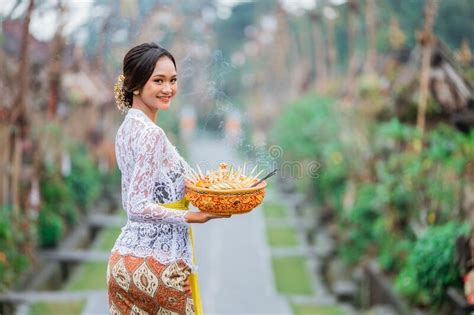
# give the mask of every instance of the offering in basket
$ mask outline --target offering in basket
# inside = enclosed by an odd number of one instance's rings
[[[195,207],[204,212],[219,214],[237,214],[249,212],[256,207],[263,201],[265,193],[266,182],[259,179],[258,177],[263,171],[263,170],[254,175],[256,167],[247,175],[245,175],[245,166],[236,170],[229,168],[228,163],[220,163],[218,170],[212,171],[207,171],[205,176],[198,165],[197,167],[198,171],[192,170],[188,175],[186,183],[186,197]]]

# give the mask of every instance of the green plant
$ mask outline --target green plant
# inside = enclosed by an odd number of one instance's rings
[[[405,221],[408,213],[400,214],[391,203],[402,192],[391,192],[386,183],[382,182],[375,182],[363,184],[356,190],[354,203],[349,209],[345,209],[340,221],[341,226],[340,230],[342,235],[343,242],[340,248],[340,254],[347,263],[354,263],[358,261],[365,255],[376,257],[384,270],[393,271],[397,271],[402,265],[407,255],[407,251],[410,247],[413,234],[408,225],[405,226],[401,225],[401,221]],[[396,181],[397,176],[392,176],[389,181]]]
[[[44,206],[48,208],[52,211],[64,217],[66,223],[70,226],[74,225],[78,219],[78,210],[74,202],[74,192],[72,191],[70,186],[66,185],[65,181],[60,174],[58,170],[51,165],[46,164],[41,177],[41,193]]]
[[[445,299],[445,292],[448,286],[461,286],[461,281],[458,269],[454,259],[454,248],[457,237],[468,232],[468,225],[451,222],[443,225],[435,226],[430,227],[415,243],[405,264],[396,280],[396,289],[416,303],[424,305],[428,305],[433,304],[439,306]]]
[[[362,112],[344,110],[332,100],[310,94],[291,104],[276,123],[272,132],[272,141],[283,148],[282,161],[318,161],[321,165],[319,176],[313,179],[311,188],[324,208],[332,209],[339,227],[339,253],[345,261],[352,264],[360,262],[366,257],[376,258],[383,270],[393,275],[399,274],[397,281],[398,287],[417,304],[437,304],[442,302],[445,287],[449,284],[456,284],[459,280],[452,268],[452,240],[460,230],[449,226],[448,222],[462,220],[468,211],[463,204],[463,186],[474,177],[474,132],[463,134],[451,127],[441,124],[422,135],[415,127],[395,119],[385,122],[376,122],[368,125],[351,123],[346,114],[354,115],[352,120],[356,121]],[[418,234],[426,230],[426,238],[418,238]],[[442,248],[444,252],[436,256],[436,248]],[[371,86],[367,85],[364,92],[371,93]],[[421,153],[415,149],[418,144],[422,145]],[[356,136],[362,136],[360,142],[355,141]],[[349,179],[354,185],[345,186]],[[416,266],[423,263],[422,269]]]
[[[288,106],[281,116],[275,123],[271,133],[271,142],[279,145],[284,150],[280,161],[284,163],[298,163],[303,167],[303,161],[309,161],[320,164],[318,175],[311,177],[312,187],[319,195],[321,204],[337,211],[342,207],[342,199],[345,189],[345,183],[349,173],[351,161],[347,158],[348,152],[351,148],[342,141],[341,128],[344,122],[342,111],[333,99],[313,94],[308,94]],[[300,171],[303,177],[309,177],[307,173]]]
[[[331,142],[326,144],[322,147],[323,151],[320,160],[322,163],[320,175],[313,180],[314,187],[322,196],[323,201],[332,208],[339,212],[342,208],[342,201],[346,186],[346,182],[348,178],[350,169],[348,160],[342,144],[338,142],[333,143]]]
[[[371,126],[371,143],[375,155],[381,154],[386,155],[394,151],[398,151],[406,149],[413,140],[421,139],[421,136],[419,132],[415,127],[405,124],[394,118],[387,122],[376,123]]]
[[[24,231],[18,226],[23,219],[19,211],[15,211],[11,206],[4,206],[0,208],[0,291],[7,289],[17,278],[19,274],[28,268],[30,262],[27,256],[20,250],[27,237]]]
[[[425,149],[419,154],[410,149],[409,143],[412,135],[415,139],[418,137],[415,131],[407,127],[403,127],[397,122],[392,121],[386,126],[379,127],[386,133],[381,132],[380,136],[387,143],[397,142],[395,146],[377,161],[376,166],[377,183],[383,187],[389,205],[396,224],[401,227],[406,226],[406,222],[413,221],[423,225],[446,222],[458,218],[462,197],[462,188],[464,181],[468,180],[467,172],[470,161],[474,161],[474,133],[467,135],[458,132],[451,127],[440,125],[428,133],[423,140]]]
[[[39,245],[42,247],[53,247],[57,245],[61,239],[64,233],[64,222],[61,216],[49,207],[45,207],[40,210],[38,221],[38,233]]]
[[[65,179],[65,181],[72,193],[76,205],[83,211],[87,211],[92,202],[98,197],[101,191],[100,173],[91,157],[87,152],[85,147],[79,145],[71,148],[71,172]]]
[[[372,138],[375,157],[373,182],[361,183],[355,194],[353,203],[338,219],[341,225],[342,243],[340,251],[345,260],[352,263],[359,261],[366,254],[376,257],[384,270],[396,273],[404,264],[409,250],[416,238],[415,233],[417,229],[436,224],[442,224],[460,217],[457,209],[461,206],[463,182],[468,179],[466,174],[470,158],[472,162],[472,135],[464,135],[449,127],[441,125],[427,134],[424,139],[424,149],[419,155],[410,148],[414,139],[421,139],[415,128],[402,124],[395,119],[389,122],[378,124],[376,128],[377,132]]]
[[[333,141],[338,133],[339,126],[337,121],[337,117],[333,110],[334,100],[332,99],[312,94],[309,94],[289,105],[276,122],[272,130],[271,137],[272,142],[279,144],[284,149],[284,154],[283,158],[289,160],[299,160],[307,158],[319,158],[324,150],[319,145]]]
[[[353,263],[358,261],[366,252],[369,247],[376,245],[376,240],[374,230],[374,224],[379,217],[382,210],[382,205],[377,197],[377,186],[372,184],[364,184],[357,191],[353,206],[345,211],[341,219],[341,229],[343,242],[339,249],[339,253],[347,263]]]
[[[413,245],[411,240],[411,236],[400,233],[391,233],[386,229],[382,218],[379,218],[381,224],[376,224],[375,231],[375,238],[377,241],[378,251],[377,260],[382,269],[391,272],[398,272],[402,267],[405,262],[409,252]]]

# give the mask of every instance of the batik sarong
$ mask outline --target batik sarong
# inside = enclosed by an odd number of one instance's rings
[[[159,262],[151,256],[143,258],[127,255],[123,255],[113,252],[109,260],[107,274],[107,278],[109,301],[109,308],[110,314],[121,314],[126,315],[133,314],[188,315],[195,314],[193,299],[191,294],[187,294],[184,290],[185,281],[187,280],[191,272],[190,268],[182,260],[165,265]]]
[[[203,315],[202,305],[197,274],[190,269],[183,260],[164,265],[151,256],[143,258],[127,255],[120,255],[114,251],[109,260],[107,274],[107,279],[110,314],[145,314],[174,315],[189,314]],[[161,205],[178,210],[188,210],[189,201],[184,198],[177,201],[163,204]],[[192,295],[184,293],[184,285],[188,277]],[[194,237],[190,226],[190,236],[193,254],[193,263],[196,264],[194,253]]]

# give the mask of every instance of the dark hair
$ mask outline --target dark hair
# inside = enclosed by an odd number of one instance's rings
[[[128,51],[123,60],[123,73],[124,77],[123,88],[125,100],[128,106],[132,107],[133,95],[133,91],[141,89],[146,83],[152,74],[159,59],[164,56],[168,57],[173,63],[176,69],[176,63],[174,58],[169,51],[152,42],[153,43],[144,43],[134,47]]]

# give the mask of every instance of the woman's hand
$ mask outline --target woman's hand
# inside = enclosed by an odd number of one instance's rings
[[[185,216],[186,221],[189,223],[204,223],[212,219],[227,218],[231,217],[231,215],[222,215],[212,214],[204,212],[188,212]]]
[[[185,293],[189,296],[193,295],[192,294],[191,286],[190,282],[190,278],[188,275],[188,277],[185,281],[185,283],[183,287]]]

